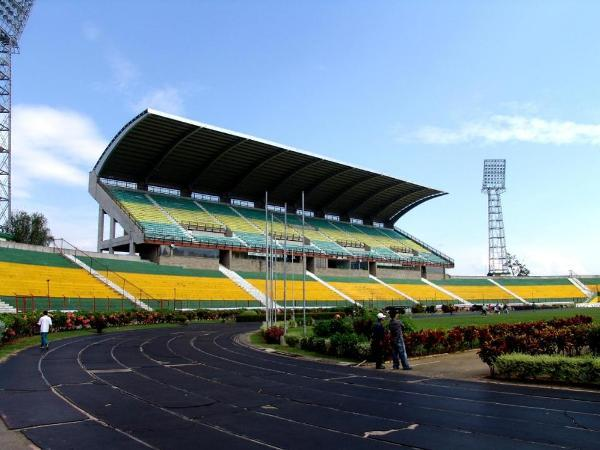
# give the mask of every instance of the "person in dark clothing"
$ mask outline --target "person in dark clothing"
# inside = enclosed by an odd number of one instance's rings
[[[394,308],[389,311],[390,319],[389,327],[391,338],[393,369],[399,370],[400,362],[404,370],[412,370],[408,361],[403,335],[403,326],[401,321],[396,319],[397,312]]]
[[[372,340],[371,344],[373,356],[375,360],[376,365],[376,369],[386,369],[383,363],[384,357],[384,346],[385,330],[383,324],[383,320],[386,316],[382,313],[377,313],[377,321],[373,327],[372,336]]]

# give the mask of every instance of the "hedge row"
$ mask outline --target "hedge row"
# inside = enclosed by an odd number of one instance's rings
[[[528,380],[536,380],[584,384],[600,384],[600,359],[591,356],[577,357],[570,357],[558,355],[531,355],[516,353],[499,355],[495,363],[495,372],[498,377],[507,379]]]
[[[232,319],[242,311],[231,310],[225,311],[201,310],[189,311],[174,311],[170,310],[160,311],[131,310],[122,312],[104,313],[53,312],[51,316],[53,323],[52,332],[59,332],[80,329],[96,328],[101,330],[106,327],[140,324],[173,323],[184,323],[194,320],[221,320]],[[19,337],[30,336],[38,333],[39,329],[37,325],[40,315],[39,313],[25,313],[21,314],[0,314],[0,344]]]
[[[600,354],[600,327],[591,325],[592,317],[584,316],[575,316],[570,318],[515,324],[500,324],[490,326],[480,332],[480,347],[479,356],[490,368],[492,374],[494,374],[494,365],[499,356],[511,353],[520,353],[532,355],[552,355],[575,356],[587,353]]]

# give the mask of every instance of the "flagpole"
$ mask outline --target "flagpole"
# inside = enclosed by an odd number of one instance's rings
[[[284,254],[283,277],[283,286],[284,316],[284,332],[287,332],[287,237],[287,203],[284,203]]]
[[[306,279],[306,253],[304,244],[305,240],[305,204],[304,191],[302,191],[302,254],[302,289],[303,311],[303,335],[306,336]]]
[[[269,250],[268,231],[268,214],[267,210],[268,200],[268,193],[269,192],[265,191],[265,316],[267,327],[270,327],[270,321],[269,298],[269,255],[268,248]]]

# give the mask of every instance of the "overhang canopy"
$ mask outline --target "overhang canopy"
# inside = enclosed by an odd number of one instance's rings
[[[153,110],[146,110],[123,127],[108,146],[93,169],[97,177],[155,185],[189,191],[250,200],[262,205],[265,191],[269,192],[269,203],[299,207],[301,192],[305,191],[305,209],[320,213],[328,213],[388,223],[393,222],[418,204],[446,193],[346,164],[286,146]]]

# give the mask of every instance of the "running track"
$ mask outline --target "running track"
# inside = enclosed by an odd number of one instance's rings
[[[284,357],[248,348],[239,342],[237,335],[250,330],[253,326],[241,325],[201,325],[182,328],[149,330],[75,338],[57,342],[44,355],[37,349],[30,349],[0,365],[0,413],[9,427],[20,431],[41,448],[131,449],[151,448],[262,449],[266,448],[331,449],[389,449],[403,447],[447,449],[512,449],[567,448],[598,449],[600,440],[600,393],[421,378],[405,373],[395,373],[340,366]]]

